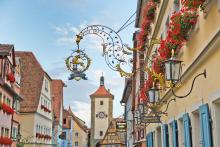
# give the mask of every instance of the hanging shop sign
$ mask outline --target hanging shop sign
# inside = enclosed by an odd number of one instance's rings
[[[161,116],[156,115],[154,116],[142,116],[141,121],[141,123],[161,123],[161,119],[160,121]]]
[[[127,129],[127,125],[125,121],[119,121],[121,122],[116,122],[116,131],[119,132],[126,132]]]

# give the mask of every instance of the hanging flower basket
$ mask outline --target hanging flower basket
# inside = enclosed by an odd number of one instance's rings
[[[11,83],[14,83],[15,81],[15,77],[13,73],[8,73],[6,76],[8,81]]]
[[[187,8],[190,9],[196,9],[200,7],[202,11],[203,9],[204,11],[205,5],[206,0],[181,0],[182,5]]]

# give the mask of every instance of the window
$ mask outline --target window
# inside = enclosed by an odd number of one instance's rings
[[[214,119],[213,117],[214,122],[213,125],[214,123],[214,128],[217,128],[213,130],[215,132],[212,132],[216,134],[214,135],[212,136],[216,138],[212,138],[215,140],[216,140],[217,144],[217,146],[220,146],[220,138],[219,140],[220,136],[220,124],[219,126],[220,122],[220,100],[218,100],[213,104],[214,114]]]
[[[77,133],[76,131],[75,136],[78,137],[78,132]]]
[[[0,91],[0,104],[2,101],[2,93]]]
[[[168,125],[167,124],[163,124],[162,128],[163,130],[163,147],[169,147],[169,138]]]
[[[66,119],[64,117],[63,122],[63,124],[66,124]]]
[[[41,97],[41,105],[45,104],[43,103],[44,101],[43,102],[43,97]]]
[[[45,80],[45,90],[48,91],[48,82],[49,81]]]
[[[178,12],[180,9],[180,0],[174,0],[174,11]]]
[[[12,138],[15,139],[16,139],[17,135],[17,131],[18,133],[17,128],[13,127],[12,130]]]
[[[103,136],[103,131],[100,131],[100,136]]]
[[[8,97],[7,99],[7,105],[10,106],[11,102],[11,101]]]
[[[19,112],[20,110],[20,102],[17,100],[14,101],[14,106],[13,107],[16,112]]]
[[[75,146],[78,146],[78,141],[76,141],[75,144]]]
[[[6,103],[6,96],[4,94],[3,99],[3,103]]]
[[[100,105],[103,105],[104,102],[102,101],[100,101]]]
[[[1,131],[1,136],[4,136],[4,128],[2,126]]]
[[[168,15],[165,25],[165,31],[167,37],[167,32],[169,28],[170,19]]]
[[[155,136],[156,142],[156,146],[158,147],[162,147],[162,143],[161,134],[161,127],[157,127],[159,128],[156,128],[156,135],[155,133],[156,138]]]
[[[200,144],[200,140],[199,135],[200,137],[200,133],[199,129],[200,131],[199,125],[200,127],[199,118],[199,114],[198,110],[197,110],[193,112],[192,119],[192,132],[193,136],[192,134],[193,139],[192,137],[193,141],[193,144],[197,145]]]
[[[5,128],[5,137],[9,137],[9,129],[7,128]]]

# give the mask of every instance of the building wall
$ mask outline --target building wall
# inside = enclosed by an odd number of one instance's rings
[[[126,137],[127,142],[125,143],[127,143],[127,147],[128,147],[132,146],[134,141],[133,130],[133,120],[132,122],[133,118],[132,105],[132,95],[130,95],[127,101],[125,108],[126,113],[124,114],[126,114],[127,126],[127,133],[126,135],[127,139]]]
[[[73,130],[72,139],[73,143],[73,147],[77,146],[75,145],[78,144],[78,147],[87,147],[88,139],[88,133],[79,126],[78,123],[77,124],[75,120],[74,122],[74,126],[72,132]]]
[[[107,129],[112,118],[113,108],[113,99],[111,98],[92,98],[91,101],[91,134],[90,143],[91,147],[95,146],[95,144],[103,138]],[[107,118],[101,119],[95,116],[100,112],[105,112],[107,114]],[[103,131],[103,135],[101,137],[100,135],[100,131]],[[100,101],[103,101],[103,105],[100,105]]]
[[[102,119],[101,119],[97,117],[95,118],[95,122],[94,131],[95,129],[94,138],[97,139],[103,139],[105,133],[108,127],[109,121],[108,117],[109,117],[109,98],[96,98],[95,101],[95,112],[94,110],[95,115],[99,113],[100,112],[105,112],[108,116],[104,118]],[[100,131],[103,131],[103,135],[101,137],[100,135]],[[103,105],[100,105],[100,101],[103,101]]]
[[[220,79],[217,73],[220,72],[219,68],[220,46],[220,20],[219,1],[211,0],[206,8],[207,12],[205,15],[203,11],[199,11],[199,17],[198,22],[194,30],[192,30],[192,34],[189,40],[178,56],[178,58],[184,61],[183,72],[184,74],[181,87],[174,91],[179,95],[183,95],[189,91],[193,78],[199,73],[203,72],[205,68],[207,72],[207,78],[201,77],[196,81],[194,88],[192,92],[189,96],[184,99],[178,99],[170,104],[167,112],[167,116],[162,116],[161,120],[163,124],[168,124],[169,140],[169,145],[172,146],[173,145],[172,126],[172,121],[175,120],[177,121],[178,131],[178,142],[179,146],[184,146],[183,125],[183,114],[189,113],[189,115],[192,127],[192,142],[193,146],[201,146],[200,141],[201,140],[200,135],[201,131],[200,124],[201,126],[199,111],[200,106],[207,104],[209,109],[212,121],[211,130],[212,137],[213,142],[213,146],[220,146],[219,135],[220,137],[220,128],[216,125],[220,123],[219,116],[220,87],[219,85]],[[153,132],[154,136],[154,140],[155,146],[161,147],[164,140],[162,138],[163,133],[162,124],[150,124],[146,127],[147,133]],[[168,15],[172,13],[173,1],[168,1],[167,7],[165,10],[163,19],[161,25],[158,29],[158,34],[156,34],[156,38],[160,38],[161,34],[165,33],[165,23]],[[175,97],[169,92],[167,91],[162,93],[163,98],[169,100]],[[159,109],[164,110],[166,105],[162,105]],[[156,13],[159,14],[159,11]]]

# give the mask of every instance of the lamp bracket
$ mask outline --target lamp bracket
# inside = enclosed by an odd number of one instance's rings
[[[201,73],[195,76],[192,83],[191,87],[188,93],[182,96],[179,96],[175,94],[174,88],[171,88],[172,93],[175,97],[180,98],[184,98],[190,95],[193,89],[194,85],[195,82],[198,77],[203,76],[204,76],[205,79],[207,76],[206,69],[203,69],[205,70]]]

